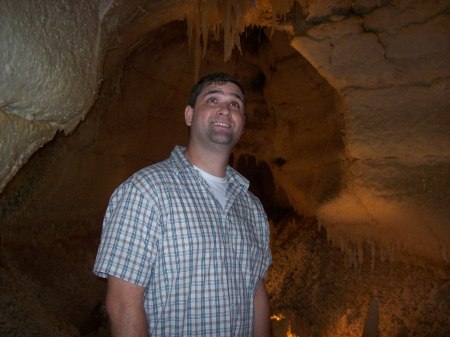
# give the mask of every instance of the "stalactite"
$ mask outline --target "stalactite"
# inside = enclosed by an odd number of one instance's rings
[[[209,36],[209,32],[212,31],[215,39],[217,40],[219,35],[220,29],[220,22],[218,16],[218,6],[217,1],[208,1],[200,3],[200,17],[201,15],[200,23],[202,39],[203,44],[202,47],[202,59],[205,57],[207,49]]]
[[[288,13],[293,5],[294,4],[294,0],[271,0],[272,14],[272,29],[271,33],[273,33],[276,26],[279,24],[278,19],[281,18],[281,21],[284,21],[286,13]]]
[[[186,16],[187,24],[187,31],[189,42],[189,47],[194,49],[195,64],[200,64],[201,60],[206,54],[209,36],[211,32],[215,40],[219,39],[220,32],[223,31],[224,49],[224,62],[226,62],[231,58],[232,52],[235,46],[241,52],[240,34],[245,30],[247,24],[245,20],[247,14],[253,10],[258,10],[256,0],[211,0],[207,1],[203,0],[198,0],[193,6],[192,11]],[[285,15],[290,9],[293,4],[293,0],[282,0],[284,1],[269,0],[272,10],[272,26],[275,27],[279,17]]]

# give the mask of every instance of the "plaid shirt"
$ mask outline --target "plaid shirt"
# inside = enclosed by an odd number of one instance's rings
[[[93,272],[102,277],[113,276],[145,287],[144,302],[150,336],[237,337],[252,336],[254,323],[253,300],[259,280],[264,277],[271,262],[271,254],[269,248],[269,228],[266,216],[259,200],[248,191],[249,182],[229,166],[225,172],[229,182],[225,210],[217,201],[200,175],[183,155],[184,148],[177,146],[166,160],[138,171],[118,188],[112,196],[105,216],[101,241]]]

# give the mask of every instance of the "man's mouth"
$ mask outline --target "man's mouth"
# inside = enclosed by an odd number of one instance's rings
[[[227,128],[231,128],[231,125],[228,124],[223,122],[214,122],[213,125],[215,126]]]

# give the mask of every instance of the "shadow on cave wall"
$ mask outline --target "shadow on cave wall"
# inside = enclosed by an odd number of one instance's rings
[[[248,179],[250,183],[250,191],[258,197],[263,205],[269,219],[270,220],[276,220],[281,217],[294,214],[295,212],[290,204],[286,194],[280,187],[277,187],[269,165],[263,161],[257,163],[257,159],[253,156],[244,154],[239,157],[236,163],[236,169]]]

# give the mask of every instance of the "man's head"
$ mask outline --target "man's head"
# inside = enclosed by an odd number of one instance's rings
[[[228,152],[236,144],[243,132],[245,123],[245,110],[244,93],[241,86],[233,76],[223,73],[215,73],[206,76],[199,80],[192,90],[189,102],[185,109],[185,122],[190,128],[190,147],[194,146],[204,148],[221,145]]]
[[[188,104],[192,107],[194,107],[198,97],[202,90],[207,86],[211,84],[217,84],[232,83],[236,85],[241,91],[244,96],[243,98],[245,101],[245,93],[242,87],[235,77],[227,73],[218,72],[220,73],[215,73],[209,74],[203,77],[196,83],[192,89],[189,99]]]

